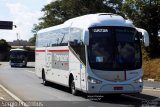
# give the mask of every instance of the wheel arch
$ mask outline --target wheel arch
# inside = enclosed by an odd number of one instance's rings
[[[74,77],[72,73],[70,73],[69,77],[69,81],[68,82],[70,88],[71,85],[71,81],[74,80]]]
[[[46,69],[42,68],[42,74],[41,72],[42,78],[43,80],[45,75],[45,70]]]

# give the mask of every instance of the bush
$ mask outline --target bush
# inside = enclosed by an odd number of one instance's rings
[[[0,47],[1,53],[8,52],[11,48],[11,46],[5,41],[7,40],[1,39],[0,42]]]

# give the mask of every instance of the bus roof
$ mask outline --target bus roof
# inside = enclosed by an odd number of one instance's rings
[[[88,29],[89,27],[102,26],[118,26],[131,27],[135,27],[132,23],[131,21],[127,20],[126,20],[121,16],[116,14],[110,13],[98,13],[96,14],[90,14],[78,17],[73,18],[66,21],[62,24],[55,26],[43,29],[38,32],[38,33],[42,33],[47,32],[53,30],[69,27],[74,27],[82,29]]]

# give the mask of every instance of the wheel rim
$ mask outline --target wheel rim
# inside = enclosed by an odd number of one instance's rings
[[[43,84],[46,84],[45,74],[43,72]]]
[[[75,85],[73,81],[72,80],[71,89],[73,95],[75,92]]]
[[[47,83],[46,82],[44,78],[43,80],[43,84]]]

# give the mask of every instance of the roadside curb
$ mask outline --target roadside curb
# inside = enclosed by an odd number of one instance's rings
[[[144,87],[142,88],[147,89],[158,90],[160,91],[160,88],[152,87]]]
[[[154,79],[147,79],[147,81],[155,82],[154,81],[156,80]]]
[[[144,79],[144,81],[155,82],[160,82],[160,80],[150,79],[151,78],[147,79]]]

